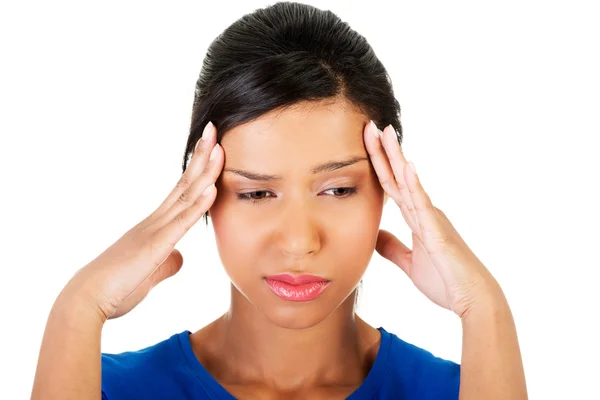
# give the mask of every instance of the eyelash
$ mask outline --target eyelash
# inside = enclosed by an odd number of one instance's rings
[[[250,203],[255,204],[259,203],[273,196],[264,197],[260,199],[254,199],[250,197],[252,194],[261,193],[271,193],[265,190],[257,191],[246,193],[238,193],[237,196],[239,200],[246,201]],[[325,191],[345,189],[349,192],[342,196],[333,196],[339,198],[347,198],[352,196],[357,193],[357,187],[341,187],[337,188],[332,188]]]

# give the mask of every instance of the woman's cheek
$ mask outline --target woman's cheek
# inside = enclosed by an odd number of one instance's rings
[[[241,248],[251,235],[244,226],[244,218],[237,209],[236,204],[237,199],[233,199],[234,194],[229,193],[225,190],[221,190],[211,209],[211,221],[213,226],[217,248],[222,261],[226,267],[232,263],[236,264],[236,256],[240,252]]]
[[[338,221],[345,221],[341,224],[331,224],[335,227],[337,234],[338,242],[340,246],[344,245],[346,249],[346,254],[357,259],[367,263],[374,251],[381,220],[383,209],[383,196],[372,192],[370,196],[364,196],[357,202],[344,211],[344,218],[337,218]]]

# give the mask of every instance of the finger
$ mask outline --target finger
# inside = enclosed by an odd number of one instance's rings
[[[364,135],[365,146],[382,188],[394,199],[400,196],[395,180],[393,178],[393,171],[392,171],[388,161],[385,157],[379,137],[380,132],[372,120],[365,126]]]
[[[154,260],[164,260],[177,243],[198,221],[214,203],[217,193],[215,183],[223,167],[224,159],[224,154],[221,146],[215,145],[211,154],[213,156],[205,166],[204,170],[196,180],[177,200],[173,206],[157,219],[152,221],[150,225],[150,230],[153,234],[150,251]]]
[[[192,226],[196,224],[201,217],[208,211],[214,202],[217,190],[214,183],[206,186],[203,192],[195,201],[187,206],[171,210],[157,222],[157,226],[162,226],[166,231],[166,237],[170,238],[169,243],[175,244]]]
[[[197,143],[191,160],[186,170],[180,178],[175,187],[159,207],[153,213],[154,216],[160,216],[172,207],[203,171],[212,150],[216,142],[216,128],[210,121],[204,128],[201,139]]]
[[[397,134],[392,125],[388,125],[383,131],[381,135],[381,140],[383,147],[391,166],[397,186],[403,200],[406,211],[409,211],[412,219],[418,226],[418,220],[414,212],[411,197],[403,175],[404,168],[407,162],[402,152],[398,139]],[[417,234],[419,231],[417,228]]]
[[[377,252],[383,257],[389,260],[399,267],[410,277],[410,267],[412,263],[411,258],[411,250],[406,246],[397,238],[391,233],[382,229],[379,232],[376,245]]]
[[[416,173],[411,166],[412,163],[407,163],[404,168],[403,175],[409,191],[412,201],[413,207],[421,228],[422,239],[425,239],[425,236],[432,237],[440,236],[441,229],[435,209],[428,194],[425,191]],[[422,241],[426,244],[425,240]]]
[[[198,221],[211,206],[213,204],[217,194],[217,188],[212,183],[205,191],[191,206],[183,210],[172,219],[166,223],[162,221],[156,222],[159,226],[152,235],[148,249],[151,259],[160,261],[154,265],[154,269],[165,260],[179,240],[188,232],[190,228],[198,222]]]
[[[380,139],[382,133],[372,121],[365,127],[364,136],[365,146],[377,175],[381,186],[396,203],[400,208],[402,215],[409,226],[414,232],[419,233],[416,216],[409,212],[409,208],[410,197],[408,193],[403,194],[399,188],[396,178],[386,154]]]
[[[175,203],[170,209],[165,212],[159,218],[158,227],[168,223],[175,218],[187,208],[192,207],[210,185],[215,183],[219,176],[223,168],[224,154],[221,146],[217,143],[213,148],[208,161],[204,166],[204,170],[188,188],[183,191]]]

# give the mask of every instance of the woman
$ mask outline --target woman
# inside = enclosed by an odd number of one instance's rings
[[[295,3],[279,3],[248,15],[235,22],[210,45],[197,85],[190,133],[184,157],[182,177],[161,206],[90,263],[76,273],[57,298],[47,322],[31,398],[94,399],[101,392],[104,399],[230,399],[234,398],[371,399],[377,398],[460,399],[527,398],[518,340],[509,307],[497,282],[467,246],[442,211],[434,206],[401,150],[402,135],[397,104],[386,71],[365,39],[332,13]],[[156,284],[180,270],[183,256],[173,247],[202,216],[211,218],[222,263],[231,279],[231,308],[222,316],[195,333],[184,331],[143,350],[118,354],[100,354],[101,329],[106,321],[126,314],[138,304]],[[374,250],[398,265],[431,301],[454,312],[463,324],[463,354],[461,365],[436,357],[383,329],[371,327],[354,313],[357,288]],[[391,196],[413,233],[412,251],[387,231],[379,230],[383,206]]]

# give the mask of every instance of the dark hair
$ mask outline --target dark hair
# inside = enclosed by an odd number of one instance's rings
[[[196,142],[200,139],[205,125],[211,120],[218,130],[217,142],[229,130],[241,124],[251,121],[272,110],[288,107],[298,102],[342,98],[347,100],[371,119],[381,128],[389,124],[394,127],[398,135],[398,141],[402,143],[402,131],[400,121],[400,106],[394,96],[391,81],[384,67],[365,38],[359,34],[332,12],[321,10],[309,5],[291,2],[280,2],[271,6],[246,14],[223,31],[209,46],[200,74],[196,84],[190,130],[182,166],[185,171]]]

